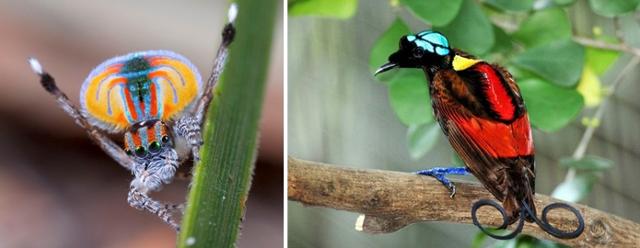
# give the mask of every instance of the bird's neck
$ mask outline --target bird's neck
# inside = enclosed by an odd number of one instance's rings
[[[422,68],[428,77],[430,81],[431,81],[437,72],[443,70],[447,69],[451,69],[453,68],[453,64],[454,57],[452,56],[444,56],[446,57],[427,58],[424,62]]]

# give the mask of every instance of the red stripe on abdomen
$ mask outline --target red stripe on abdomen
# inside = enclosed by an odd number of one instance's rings
[[[126,102],[128,109],[127,111],[129,112],[134,122],[137,120],[138,120],[137,115],[136,109],[134,104],[132,95],[128,88],[124,87],[124,91]]]
[[[148,114],[152,117],[156,117],[158,113],[157,99],[157,95],[156,88],[154,83],[150,83],[150,114]]]

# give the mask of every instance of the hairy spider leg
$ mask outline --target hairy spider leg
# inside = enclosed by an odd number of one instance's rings
[[[201,130],[204,119],[204,116],[213,97],[213,89],[220,77],[224,69],[228,55],[229,46],[232,42],[235,36],[236,31],[234,25],[235,18],[237,13],[237,7],[233,3],[229,10],[229,23],[226,24],[222,32],[222,40],[217,52],[212,71],[204,88],[202,96],[197,102],[195,107],[191,113],[185,115],[176,121],[174,128],[174,132],[186,138],[190,146],[195,166],[200,159],[199,152],[200,147],[203,143]]]
[[[134,161],[116,144],[95,126],[93,126],[81,112],[57,86],[55,79],[47,72],[43,68],[37,59],[33,58],[29,58],[29,62],[33,71],[40,77],[40,82],[44,89],[56,98],[58,104],[70,117],[74,119],[75,123],[87,131],[91,139],[99,145],[105,153],[106,153],[119,164],[129,170],[133,167]]]
[[[446,179],[446,175],[470,175],[469,170],[465,167],[436,167],[425,170],[421,170],[416,172],[416,174],[428,176],[431,176],[435,178],[445,186],[449,189],[451,199],[455,196],[456,192],[456,188],[453,182],[451,182],[447,177]]]
[[[45,71],[37,59],[30,57],[29,62],[33,71],[40,77],[40,81],[44,89],[55,97],[60,107],[82,128],[86,130],[90,138],[100,146],[104,152],[108,154],[114,160],[122,166],[131,171],[136,164],[124,151],[121,147],[116,144],[95,126],[93,126],[79,110],[69,99],[64,92],[59,89],[55,80],[49,73]],[[179,230],[179,226],[172,220],[171,212],[177,209],[182,209],[184,205],[167,204],[156,201],[152,199],[144,193],[132,189],[129,193],[129,202],[131,206],[140,209],[144,209],[157,215],[174,229]]]
[[[236,33],[233,23],[237,14],[237,4],[231,4],[229,11],[229,23],[224,27],[221,44],[218,49],[212,72],[200,98],[192,112],[185,114],[174,123],[174,132],[178,135],[186,138],[188,143],[192,146],[192,153],[194,160],[194,166],[199,160],[199,147],[203,144],[200,130],[206,110],[213,96],[212,90],[222,73],[228,54],[228,48]],[[44,71],[40,63],[34,58],[30,58],[29,62],[33,71],[40,77],[41,84],[48,92],[54,96],[63,110],[74,119],[77,124],[88,132],[89,136],[110,156],[122,166],[133,172],[136,162],[128,156],[124,150],[117,145],[86,118],[78,108],[74,106],[65,94],[59,90],[53,77],[48,73]],[[137,209],[146,210],[158,216],[177,231],[179,231],[179,226],[173,219],[172,212],[184,209],[184,204],[168,204],[159,202],[152,199],[145,193],[133,187],[129,190],[128,200],[129,204]],[[117,131],[123,129],[122,124],[102,127],[108,130]],[[115,125],[122,121],[116,120]]]
[[[173,228],[177,231],[179,231],[180,227],[173,218],[172,212],[178,211],[182,212],[184,208],[184,204],[172,204],[162,203],[154,200],[145,194],[137,190],[133,187],[131,187],[128,196],[127,200],[130,205],[135,208],[141,210],[146,210],[156,215]]]

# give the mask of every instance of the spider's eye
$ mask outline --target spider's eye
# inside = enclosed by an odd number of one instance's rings
[[[166,143],[165,144],[169,142],[170,140],[170,138],[169,137],[165,135],[164,137],[163,135],[161,139],[162,143]]]
[[[130,156],[133,155],[132,151],[128,149],[126,149],[124,150],[126,154]]]
[[[141,146],[140,146],[136,148],[135,152],[136,156],[140,157],[144,157],[145,156],[147,152],[145,148]]]
[[[153,141],[149,146],[149,150],[151,153],[155,153],[159,152],[161,147],[159,143],[155,141]]]

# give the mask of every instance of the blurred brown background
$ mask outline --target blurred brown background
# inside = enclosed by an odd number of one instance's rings
[[[155,216],[129,207],[126,198],[131,175],[105,155],[57,105],[53,98],[42,89],[25,61],[28,56],[36,56],[58,81],[60,87],[76,104],[83,80],[94,66],[111,57],[139,50],[163,49],[172,50],[186,56],[197,66],[204,77],[208,76],[226,12],[227,1],[98,1],[65,0],[61,1],[13,1],[1,0],[0,5],[0,177],[0,247],[175,247],[175,233]],[[261,127],[260,149],[246,215],[238,247],[282,247],[283,155],[282,106],[283,66],[282,17],[279,16],[272,44],[272,65],[269,71],[267,92]],[[162,200],[178,202],[184,201],[187,181],[176,181],[154,196]]]

